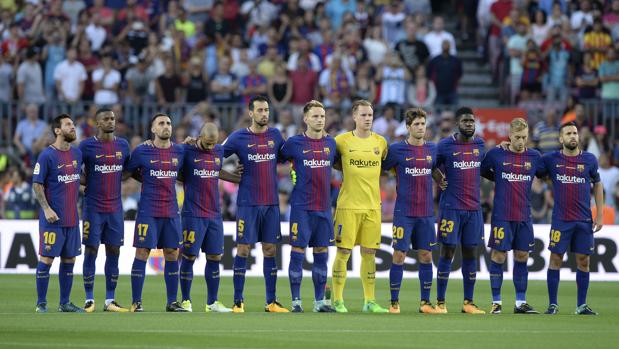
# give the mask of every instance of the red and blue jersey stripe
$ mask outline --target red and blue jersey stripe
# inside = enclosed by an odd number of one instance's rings
[[[220,216],[219,176],[223,162],[223,148],[220,144],[209,150],[200,149],[197,145],[184,145],[184,158],[182,172],[185,196],[182,211],[183,216],[206,218],[215,218]]]

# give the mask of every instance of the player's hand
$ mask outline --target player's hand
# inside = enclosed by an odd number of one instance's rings
[[[444,191],[447,189],[448,183],[445,177],[444,176],[438,184],[441,190]]]
[[[183,144],[186,144],[193,145],[197,144],[197,138],[188,136],[188,138],[187,136],[183,142]]]
[[[150,147],[154,147],[153,141],[149,139],[141,143],[141,145],[145,145]]]
[[[45,208],[47,209],[44,209],[44,214],[47,222],[52,223],[53,223],[59,220],[59,218],[58,216],[53,209],[49,208]]]
[[[498,147],[504,150],[509,150],[509,147],[511,143],[508,141],[503,141],[496,146],[497,147]]]
[[[243,173],[244,168],[242,164],[241,163],[237,161],[236,166],[233,172],[232,173],[236,175],[241,176]]]
[[[593,227],[594,233],[599,231],[602,229],[603,225],[603,219],[600,215],[598,218],[597,216],[594,222]]]

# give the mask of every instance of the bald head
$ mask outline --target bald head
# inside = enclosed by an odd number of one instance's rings
[[[203,125],[200,132],[199,139],[202,148],[209,150],[213,148],[217,143],[219,136],[219,130],[217,125],[211,122],[208,122]]]

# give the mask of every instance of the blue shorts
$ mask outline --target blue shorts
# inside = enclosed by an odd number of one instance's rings
[[[460,244],[464,246],[476,246],[483,243],[484,239],[484,234],[483,230],[484,226],[483,218],[481,210],[472,211],[464,210],[455,210],[445,209],[440,212],[438,224],[438,240],[445,245],[456,245]]]
[[[588,255],[592,255],[594,248],[594,240],[592,222],[588,221],[565,221],[553,219],[552,222],[549,243],[549,250],[554,253],[559,254],[564,254],[567,250],[569,244],[570,247],[570,252]]]
[[[136,219],[134,233],[134,241],[133,246],[137,248],[145,248],[149,249],[160,248],[180,248],[183,242],[183,237],[181,233],[180,217],[151,217],[138,215]]]
[[[71,258],[80,255],[82,251],[81,248],[79,226],[71,227],[65,227],[50,225],[45,225],[39,224],[39,255],[46,257],[54,257]]]
[[[182,254],[195,256],[199,254],[200,249],[205,253],[211,255],[218,255],[223,254],[224,237],[223,233],[223,225],[221,217],[215,218],[207,218],[183,216],[182,219],[183,241]]]
[[[108,213],[101,213],[89,210],[84,210],[83,221],[83,230],[82,245],[97,247],[101,243],[113,246],[122,246],[124,243],[124,220],[123,211]]]
[[[294,247],[304,248],[309,247],[324,247],[333,246],[335,239],[334,240],[333,220],[331,210],[321,211],[313,211],[298,209],[292,207],[290,217],[290,245]]]
[[[491,232],[488,243],[488,247],[500,251],[508,251],[512,250],[532,252],[535,245],[533,226],[531,221],[511,221],[493,220],[491,226]]]
[[[281,239],[280,217],[279,206],[239,206],[237,210],[237,219],[236,244],[253,244],[257,242],[268,243],[279,243]]]
[[[436,244],[435,217],[412,217],[395,215],[393,221],[393,237],[392,246],[396,250],[407,252],[412,245],[413,250],[426,250],[430,251],[436,248]]]

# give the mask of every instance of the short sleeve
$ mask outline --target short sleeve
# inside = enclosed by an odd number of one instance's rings
[[[33,183],[37,183],[44,184],[49,170],[49,157],[47,151],[43,151],[39,156],[35,165],[33,172]]]
[[[542,156],[537,158],[536,167],[536,177],[541,178],[545,178],[543,177],[547,176],[548,172],[546,164],[548,157],[546,156]]]
[[[222,144],[223,145],[224,153],[224,157],[228,157],[236,153],[236,144],[235,140],[234,133],[227,138],[226,138]]]
[[[134,173],[139,167],[140,163],[140,159],[143,146],[139,146],[131,153],[130,157],[126,170],[127,172]]]
[[[283,143],[283,144],[279,152],[280,157],[281,157],[280,161],[285,161],[291,159],[292,157],[294,144],[293,143],[293,139],[292,137]]]
[[[496,151],[493,149],[486,153],[481,163],[481,173],[486,179],[490,173],[490,172],[494,172],[493,163],[494,165],[494,159]]]
[[[601,181],[600,176],[598,170],[598,163],[597,159],[593,156],[590,156],[591,161],[590,172],[591,183],[597,183]]]
[[[392,169],[397,163],[397,159],[395,155],[394,146],[396,145],[391,145],[393,146],[390,146],[386,156],[381,165],[382,169],[386,171]]]
[[[439,142],[437,146],[437,148],[436,153],[437,151],[436,158],[436,167],[439,167],[444,164],[445,160],[444,155],[444,142]]]

